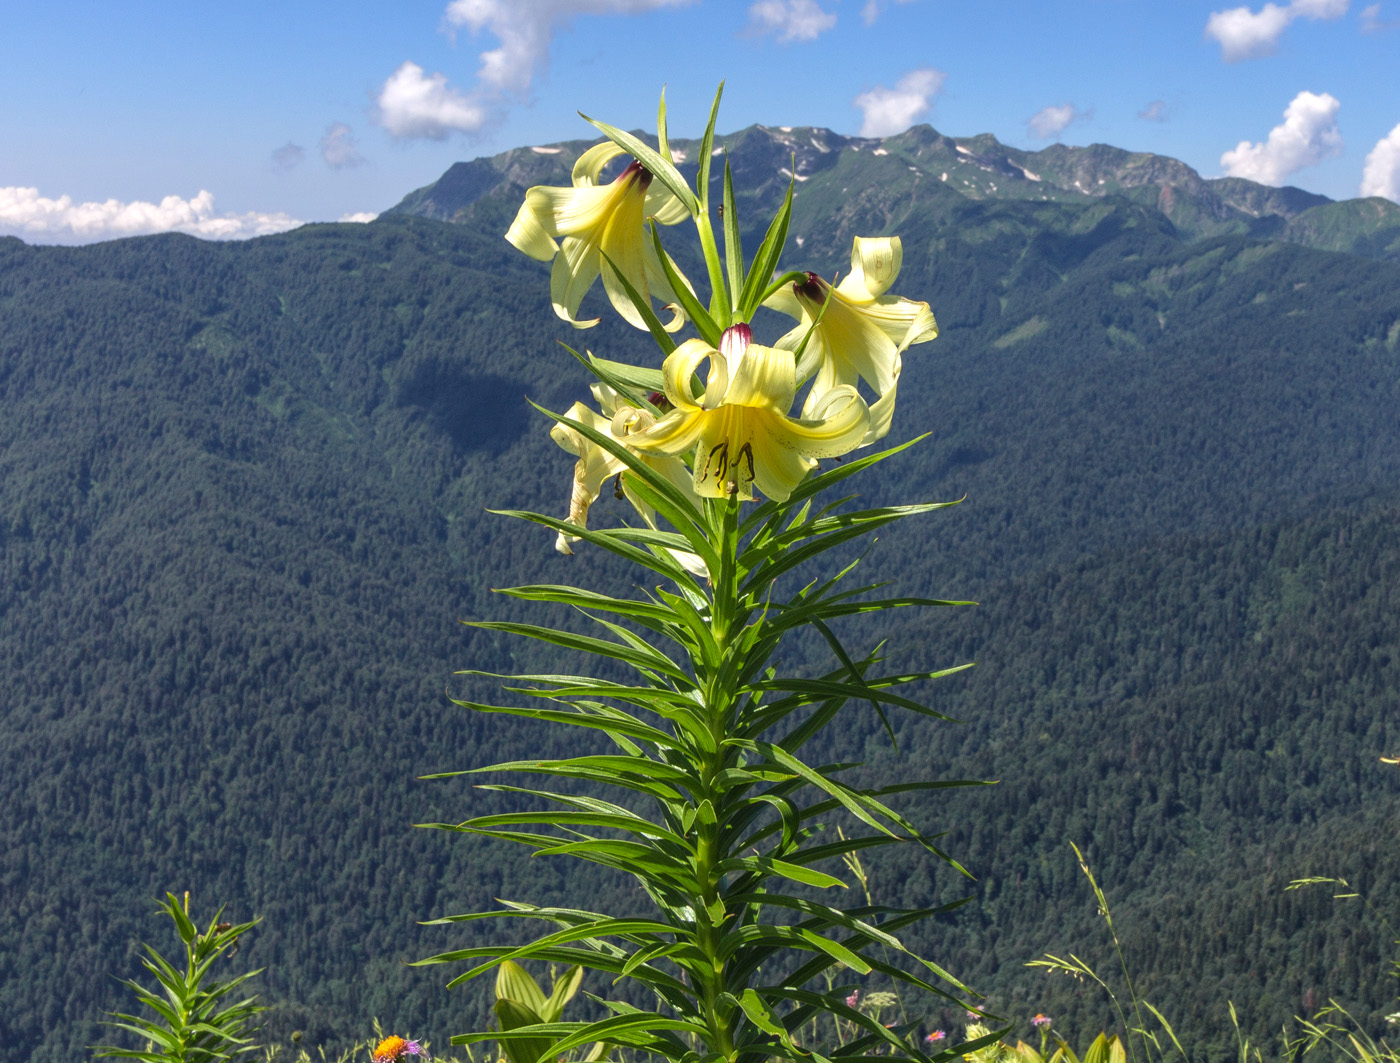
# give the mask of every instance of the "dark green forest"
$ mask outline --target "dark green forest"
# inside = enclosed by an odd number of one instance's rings
[[[372,1018],[439,1042],[484,1020],[484,985],[444,991],[441,971],[404,963],[463,943],[467,931],[417,923],[508,898],[550,903],[584,893],[626,910],[632,884],[411,826],[481,814],[508,798],[418,776],[550,750],[550,732],[453,708],[450,695],[493,693],[453,677],[453,670],[567,667],[458,619],[540,616],[489,588],[539,580],[626,588],[634,578],[597,553],[556,556],[550,534],[485,512],[510,506],[564,512],[572,463],[525,400],[560,411],[585,394],[586,377],[557,339],[625,360],[647,349],[624,325],[573,334],[547,312],[547,271],[501,241],[518,190],[506,184],[448,222],[399,214],[224,245],[165,235],[69,249],[0,243],[0,765],[0,1039],[17,1060],[50,1063],[82,1058],[137,967],[138,942],[164,933],[151,898],[189,888],[196,906],[262,919],[238,959],[261,967],[270,1039],[330,1048],[365,1035]],[[886,638],[894,660],[926,667],[976,661],[976,669],[926,688],[927,703],[964,723],[904,722],[896,754],[872,710],[852,705],[829,750],[870,773],[998,782],[934,793],[909,809],[976,878],[890,850],[866,861],[879,899],[905,905],[972,895],[974,901],[910,937],[1018,1022],[1041,1010],[1085,1036],[1114,1022],[1101,990],[1023,966],[1047,952],[1076,953],[1111,975],[1112,948],[1068,843],[1080,844],[1109,896],[1135,979],[1205,1060],[1233,1052],[1226,1000],[1259,1040],[1335,996],[1370,1017],[1395,1009],[1386,930],[1325,891],[1283,892],[1292,877],[1344,875],[1386,913],[1400,908],[1396,835],[1400,779],[1378,759],[1397,750],[1400,628],[1400,265],[1239,235],[1189,238],[1164,215],[1127,197],[1070,202],[970,198],[875,159],[842,175],[842,194],[799,196],[791,267],[843,269],[851,235],[899,232],[906,252],[897,291],[932,303],[944,334],[906,355],[896,433],[933,435],[867,479],[876,501],[965,500],[882,537],[861,563],[899,592],[979,601],[911,623],[876,620],[842,633],[857,648]],[[799,642],[784,651],[793,670],[825,667],[824,648]],[[766,161],[743,178],[747,203],[771,201]],[[597,520],[625,520],[624,504],[603,499]]]

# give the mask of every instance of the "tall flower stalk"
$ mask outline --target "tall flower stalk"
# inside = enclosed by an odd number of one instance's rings
[[[141,964],[159,983],[155,989],[133,980],[123,980],[149,1014],[114,1013],[108,1025],[128,1032],[146,1043],[144,1049],[95,1045],[95,1055],[122,1057],[153,1063],[222,1063],[256,1050],[252,1042],[254,1016],[263,1009],[255,997],[239,998],[244,983],[262,972],[258,969],[224,980],[211,977],[211,970],[221,958],[230,957],[238,950],[239,938],[256,925],[258,919],[237,925],[222,921],[222,908],[203,931],[189,918],[189,892],[184,893],[183,904],[170,892],[157,908],[174,922],[184,950],[183,960],[171,961],[147,943]]]
[[[857,563],[819,569],[828,552],[899,520],[941,509],[938,502],[864,509],[818,497],[908,447],[908,443],[820,469],[819,461],[865,448],[888,430],[903,353],[938,334],[927,304],[884,295],[900,269],[898,237],[855,242],[859,282],[834,286],[805,272],[778,272],[792,210],[792,187],[752,258],[743,255],[728,161],[721,182],[723,252],[711,220],[711,172],[718,93],[698,152],[699,170],[692,190],[671,160],[663,96],[656,145],[589,118],[609,142],[580,159],[573,188],[531,189],[507,238],[537,259],[555,258],[551,283],[556,311],[573,323],[585,289],[600,275],[623,318],[650,331],[662,353],[659,369],[575,354],[594,376],[599,413],[577,403],[566,416],[549,413],[556,441],[577,458],[567,518],[513,510],[510,515],[552,530],[563,553],[582,541],[646,569],[649,588],[626,598],[562,585],[521,586],[500,591],[513,598],[571,606],[595,625],[589,633],[499,620],[473,624],[609,661],[597,674],[460,674],[502,679],[522,704],[457,703],[465,708],[593,731],[612,751],[496,764],[472,771],[560,780],[563,788],[487,783],[544,806],[432,826],[524,844],[542,856],[572,856],[634,877],[650,900],[649,913],[628,915],[510,901],[501,910],[450,916],[435,924],[506,918],[543,923],[542,932],[515,941],[444,952],[421,964],[468,964],[450,986],[531,959],[596,972],[597,1018],[532,1022],[455,1036],[453,1043],[547,1044],[550,1058],[622,1050],[683,1061],[950,1059],[956,1049],[920,1048],[914,1021],[886,1026],[850,1002],[866,978],[962,1004],[968,991],[954,976],[904,946],[902,930],[950,907],[902,909],[869,902],[841,905],[843,859],[876,846],[911,842],[961,874],[961,867],[887,800],[958,783],[898,780],[874,788],[844,781],[854,765],[811,758],[821,734],[850,702],[871,704],[885,723],[892,709],[943,719],[904,689],[963,669],[887,673],[879,648],[852,652],[835,632],[838,620],[874,611],[965,604],[913,597],[876,597],[884,585],[851,579]],[[707,303],[667,256],[656,224],[688,218],[694,223],[710,284]],[[828,671],[795,678],[771,663],[780,641],[801,631],[818,634],[832,652]],[[588,528],[588,507],[612,476],[642,517],[633,526]],[[755,342],[750,322],[763,305],[791,310],[799,325],[772,347]],[[631,155],[614,187],[601,185],[598,158]],[[622,980],[643,988],[647,1007],[607,995]],[[674,309],[665,325],[652,307],[652,295]],[[683,319],[697,335],[678,342],[671,333]],[[811,1030],[833,1031],[830,1044],[804,1041]]]

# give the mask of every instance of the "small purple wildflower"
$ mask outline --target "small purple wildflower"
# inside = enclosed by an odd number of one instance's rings
[[[1052,1018],[1038,1012],[1031,1021],[1033,1026],[1040,1028],[1046,1028],[1050,1026],[1052,1022]]]
[[[859,990],[857,989],[845,998],[845,1004],[849,1007],[853,1008],[856,1007],[859,1001]]]
[[[925,1040],[930,1045],[939,1043],[947,1037],[945,1030],[938,1029],[926,1035]]]

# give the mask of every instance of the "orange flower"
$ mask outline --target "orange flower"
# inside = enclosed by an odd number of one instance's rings
[[[383,1039],[374,1050],[373,1057],[374,1063],[391,1063],[406,1055],[422,1055],[422,1048],[418,1042],[391,1035]]]

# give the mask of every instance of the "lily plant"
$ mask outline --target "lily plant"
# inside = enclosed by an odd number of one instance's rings
[[[531,187],[505,238],[527,255],[553,262],[549,288],[556,315],[577,327],[583,296],[599,278],[616,312],[655,338],[661,365],[637,366],[571,351],[591,374],[596,409],[581,402],[552,418],[551,436],[576,459],[566,517],[514,511],[509,514],[551,530],[563,554],[581,542],[610,552],[644,570],[646,586],[628,598],[557,584],[502,589],[515,599],[568,605],[594,625],[589,632],[497,620],[473,626],[547,643],[600,661],[596,674],[458,674],[502,679],[522,704],[456,703],[476,712],[509,714],[595,736],[576,757],[516,760],[470,770],[559,782],[483,785],[519,796],[523,809],[430,826],[523,844],[539,855],[579,858],[633,877],[644,892],[650,911],[621,914],[508,900],[499,910],[441,917],[437,925],[495,918],[542,926],[539,933],[442,953],[419,963],[468,965],[449,985],[478,978],[532,960],[563,966],[592,989],[593,1016],[565,1021],[557,1008],[511,1011],[498,1028],[455,1035],[454,1045],[497,1039],[507,1059],[598,1057],[617,1050],[687,1063],[871,1059],[949,1060],[981,1044],[919,1047],[919,1015],[888,1026],[850,1002],[866,984],[900,985],[932,1006],[966,1007],[969,990],[940,966],[905,947],[903,930],[957,904],[913,909],[841,901],[843,859],[869,848],[907,842],[959,875],[967,873],[891,801],[962,782],[896,781],[873,787],[844,781],[855,764],[822,762],[819,737],[849,705],[872,705],[890,734],[890,710],[946,718],[908,695],[907,687],[964,669],[886,673],[880,648],[852,651],[838,636],[839,620],[877,611],[968,603],[881,595],[883,585],[850,579],[858,564],[819,568],[827,554],[889,524],[944,508],[940,501],[866,509],[819,497],[913,444],[820,464],[867,448],[890,432],[903,353],[938,336],[928,304],[887,294],[900,271],[902,248],[897,235],[855,239],[850,274],[838,282],[780,267],[792,212],[792,185],[752,257],[742,248],[730,165],[711,184],[718,92],[699,149],[693,187],[680,172],[668,142],[664,94],[656,144],[589,118],[606,139],[578,159],[571,187]],[[831,665],[816,674],[784,676],[771,661],[781,640],[805,631],[825,640]],[[708,274],[700,286],[682,274],[662,244],[661,228],[691,220]],[[610,479],[640,514],[637,522],[610,528],[589,527],[589,509]],[[755,341],[752,322],[761,306],[788,313],[796,325],[769,346]],[[603,184],[604,165],[621,156],[621,173]],[[720,235],[711,220],[715,192],[722,202]]]

